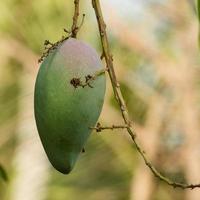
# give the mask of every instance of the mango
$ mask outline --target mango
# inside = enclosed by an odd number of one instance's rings
[[[40,66],[35,85],[34,98],[34,110],[36,123],[39,135],[45,151],[49,160],[55,169],[64,174],[68,174],[73,168],[92,130],[90,127],[94,127],[99,117],[103,105],[106,85],[105,74],[96,77],[88,86],[82,87],[74,87],[71,80],[76,79],[84,81],[85,77],[89,77],[93,75],[97,72],[103,69],[101,61],[95,50],[87,44],[76,39],[70,38],[61,44],[46,57]]]

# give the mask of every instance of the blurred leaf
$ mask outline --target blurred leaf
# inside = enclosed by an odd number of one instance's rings
[[[6,171],[2,165],[0,163],[0,176],[3,180],[7,182],[8,180],[8,176]]]

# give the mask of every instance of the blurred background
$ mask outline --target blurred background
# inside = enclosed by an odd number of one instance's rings
[[[154,178],[137,152],[128,134],[124,131],[105,131],[101,133],[92,133],[90,138],[85,148],[86,152],[81,155],[73,171],[68,175],[63,175],[53,169],[47,159],[39,139],[35,124],[33,112],[33,95],[35,79],[39,66],[37,62],[43,50],[43,42],[47,39],[54,42],[64,36],[63,28],[71,28],[74,5],[73,1],[55,0],[0,0],[1,11],[0,18],[0,175],[0,200],[141,200],[200,200],[200,189],[188,190],[174,189]],[[197,39],[198,31],[198,24],[195,7],[195,0],[101,0],[111,47],[113,53],[116,72],[135,128],[138,134],[137,138],[151,161],[161,172],[175,181],[196,183],[200,182],[200,65]],[[80,39],[86,41],[96,49],[101,56],[101,47],[96,20],[90,1],[81,0],[81,12],[86,14],[84,25],[78,35]],[[122,124],[120,113],[113,96],[111,86],[108,78],[105,103],[99,120],[103,125]],[[5,181],[4,168],[7,172],[9,181]]]

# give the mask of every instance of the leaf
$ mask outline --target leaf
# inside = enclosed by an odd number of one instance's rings
[[[8,176],[6,171],[2,165],[0,163],[0,178],[2,178],[6,183],[8,180]]]

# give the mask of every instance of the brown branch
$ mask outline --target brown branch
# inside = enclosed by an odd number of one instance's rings
[[[92,4],[95,11],[96,16],[99,29],[102,46],[103,52],[103,56],[105,59],[107,66],[109,75],[112,85],[115,97],[117,102],[118,102],[124,122],[127,127],[126,128],[128,132],[131,137],[133,142],[135,145],[137,150],[142,157],[145,163],[149,168],[156,178],[157,178],[171,186],[176,187],[178,187],[184,189],[188,188],[193,189],[199,187],[200,187],[200,184],[185,184],[171,181],[171,180],[164,176],[158,171],[156,169],[149,161],[146,156],[144,152],[136,140],[135,135],[136,135],[134,130],[133,129],[125,103],[124,99],[121,92],[119,83],[118,83],[114,69],[113,63],[113,59],[111,54],[107,35],[106,30],[106,26],[103,17],[99,0],[92,0]]]
[[[78,30],[78,24],[77,26],[79,14],[79,0],[74,0],[75,9],[74,10],[73,23],[71,29],[71,34],[72,32],[71,37],[76,38]]]
[[[64,38],[64,35],[61,39],[54,43],[52,43],[48,40],[45,40],[44,44],[45,48],[45,51],[43,52],[41,57],[39,58],[38,63],[42,62],[44,59],[44,58],[48,56],[51,51],[52,53],[52,50],[56,49],[59,45],[69,38],[71,36],[65,36]]]
[[[68,30],[64,28],[64,32],[68,34],[67,35],[62,37],[61,39],[54,43],[50,42],[49,40],[45,40],[44,44],[45,48],[45,49],[42,55],[39,59],[38,61],[39,63],[43,61],[45,57],[47,57],[52,50],[57,49],[58,46],[66,40],[71,37],[74,38],[76,38],[78,32],[82,26],[84,22],[85,14],[83,14],[83,17],[80,25],[78,27],[77,23],[78,25],[79,9],[79,4],[80,0],[74,0],[74,6],[75,6],[73,19],[73,23],[71,29],[71,31],[68,31]]]
[[[104,130],[108,130],[121,129],[125,129],[128,127],[124,125],[117,125],[107,126],[103,126],[98,122],[96,126],[97,127],[90,127],[90,129],[93,129],[97,131],[95,132],[100,132]]]
[[[93,86],[91,84],[97,77],[105,73],[106,70],[107,72],[107,69],[103,69],[98,71],[93,75],[89,75],[85,76],[85,80],[84,82],[80,80],[82,79],[75,77],[70,80],[70,84],[73,85],[74,88],[76,88],[80,87],[85,88],[86,86],[90,86],[88,87],[93,88]]]

